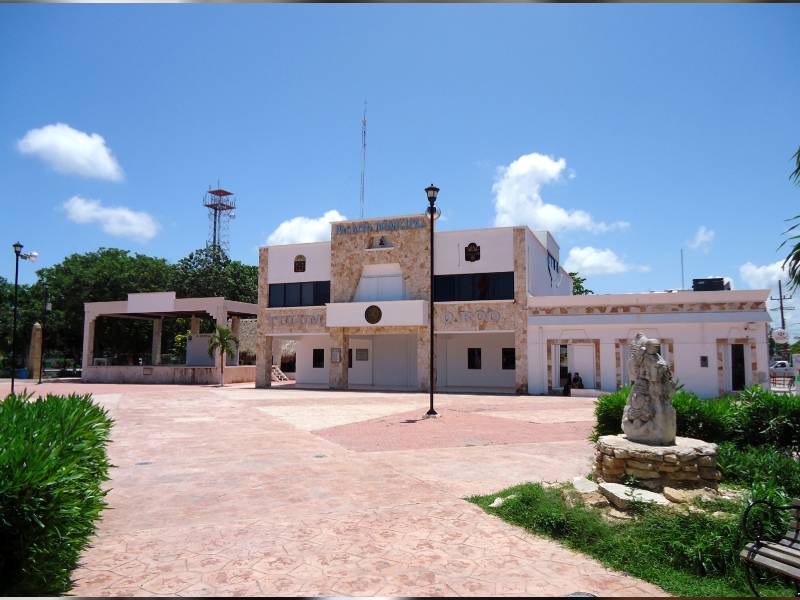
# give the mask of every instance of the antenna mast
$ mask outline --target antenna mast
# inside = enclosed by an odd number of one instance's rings
[[[206,193],[203,199],[203,206],[208,209],[210,229],[207,246],[220,249],[227,253],[229,251],[228,232],[228,224],[230,220],[235,218],[236,200],[232,192],[219,188],[219,182],[217,189],[209,189]]]
[[[366,112],[367,103],[365,99],[364,104],[364,108],[362,122],[362,160],[361,169],[360,192],[360,217],[364,219],[365,199],[365,173],[366,151],[366,129],[367,125]]]

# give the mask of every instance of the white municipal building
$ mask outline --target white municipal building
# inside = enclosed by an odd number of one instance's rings
[[[637,331],[660,341],[661,353],[685,388],[707,398],[755,384],[768,385],[768,290],[680,291],[572,296],[572,280],[560,264],[559,245],[550,233],[520,226],[439,232],[435,234],[435,381],[437,391],[503,391],[533,394],[560,393],[567,373],[579,373],[585,388],[613,391],[627,383],[627,345]],[[268,386],[278,340],[296,340],[296,384],[349,390],[366,388],[427,390],[429,373],[430,224],[425,214],[331,223],[331,242],[260,247],[260,265],[256,385]]]

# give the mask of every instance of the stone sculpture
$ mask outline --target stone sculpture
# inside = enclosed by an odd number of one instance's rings
[[[622,428],[628,440],[649,445],[669,446],[675,444],[676,434],[676,413],[672,403],[672,396],[675,390],[675,383],[668,365],[657,351],[658,341],[645,337],[642,333],[638,333],[631,344],[631,356],[627,365],[632,387],[625,406],[622,422]]]

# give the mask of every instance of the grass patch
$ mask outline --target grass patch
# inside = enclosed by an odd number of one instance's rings
[[[751,596],[738,555],[745,542],[742,536],[739,514],[744,510],[744,503],[720,503],[719,509],[734,512],[730,518],[716,518],[704,513],[681,514],[650,505],[639,505],[634,508],[635,519],[614,524],[606,523],[599,509],[587,507],[580,503],[570,507],[559,488],[546,488],[532,482],[509,488],[497,494],[470,497],[469,501],[509,522],[533,532],[556,540],[568,547],[591,556],[614,570],[623,571],[660,587],[669,593],[684,596]],[[792,596],[794,591],[776,577],[770,577],[758,589],[763,595]],[[497,509],[488,507],[497,496],[506,497],[512,493],[517,495]]]
[[[34,400],[28,395],[9,395],[0,404],[0,596],[59,596],[72,588],[71,575],[83,550],[88,544],[105,503],[101,483],[108,479],[109,464],[106,453],[112,422],[105,411],[93,402],[90,395],[48,396]]]

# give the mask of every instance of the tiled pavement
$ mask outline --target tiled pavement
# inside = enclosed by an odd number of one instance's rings
[[[110,453],[114,465],[107,509],[92,548],[84,553],[73,593],[84,596],[107,595],[288,595],[305,596],[562,595],[581,590],[600,595],[664,595],[659,588],[603,567],[597,562],[507,524],[463,500],[466,495],[491,492],[525,480],[565,480],[588,471],[592,452],[585,438],[591,426],[592,399],[440,395],[441,419],[419,422],[427,403],[426,395],[288,390],[255,390],[250,386],[210,387],[89,385],[53,383],[31,387],[37,391],[93,391],[116,421]]]

